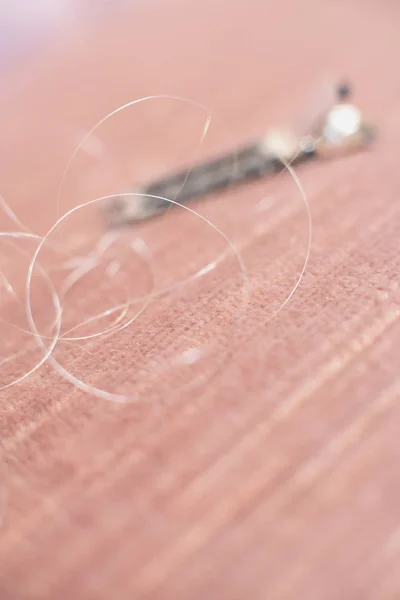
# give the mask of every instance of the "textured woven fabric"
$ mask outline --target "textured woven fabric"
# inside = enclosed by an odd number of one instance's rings
[[[43,234],[61,213],[87,199],[126,189],[130,181],[142,182],[194,160],[208,111],[174,100],[152,100],[118,116],[98,132],[115,163],[94,143],[77,159],[57,208],[55,198],[62,170],[77,141],[97,120],[120,105],[147,95],[168,94],[187,97],[209,107],[215,117],[197,159],[245,142],[271,126],[295,122],[317,83],[344,77],[354,82],[356,101],[380,130],[377,145],[369,151],[333,161],[306,165],[297,170],[310,202],[314,237],[307,271],[291,300],[277,313],[296,282],[305,259],[308,237],[307,218],[301,198],[288,174],[233,191],[195,207],[235,241],[248,270],[247,296],[237,258],[229,254],[214,270],[154,302],[129,329],[94,345],[89,355],[76,343],[57,345],[55,358],[90,385],[116,393],[136,395],[137,402],[115,404],[78,391],[47,364],[20,384],[1,392],[0,596],[2,600],[217,599],[395,600],[400,594],[399,378],[400,352],[399,240],[400,234],[398,153],[400,124],[398,64],[400,12],[396,2],[304,0],[300,2],[151,0],[104,5],[105,14],[85,2],[85,17],[31,53],[32,57],[7,70],[1,89],[0,190],[28,228]],[[226,240],[190,213],[172,212],[138,229],[152,251],[157,286],[173,285],[226,251]],[[99,268],[82,280],[66,306],[65,329],[129,296],[146,294],[152,285],[147,265],[127,248],[134,233],[126,233],[115,258],[124,268],[113,278]],[[57,241],[79,247],[83,233],[95,240],[105,225],[96,207],[82,210],[62,226]],[[45,325],[52,310],[48,289],[35,277],[32,303],[37,321]],[[39,359],[34,349],[1,367],[2,384],[20,376]],[[16,263],[12,277],[22,295],[27,260],[4,245],[2,269]],[[27,326],[13,299],[1,294],[2,317]],[[28,338],[3,324],[4,356]],[[207,348],[198,361],[191,361],[190,348]],[[1,229],[15,230],[4,215]]]

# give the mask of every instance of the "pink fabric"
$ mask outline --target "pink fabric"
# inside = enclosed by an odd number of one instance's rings
[[[56,192],[65,162],[80,136],[108,111],[139,97],[161,94],[188,97],[210,107],[215,117],[198,157],[229,148],[275,125],[294,122],[316,83],[345,77],[354,82],[357,102],[379,129],[379,141],[371,151],[298,169],[313,215],[313,239],[309,266],[297,291],[281,312],[275,313],[295,284],[307,250],[307,218],[301,198],[288,175],[242,188],[195,206],[236,243],[248,270],[248,302],[237,261],[232,255],[204,276],[151,303],[138,321],[125,331],[95,345],[89,354],[76,344],[59,344],[54,355],[65,367],[91,385],[119,394],[135,393],[139,401],[118,405],[80,392],[46,365],[22,383],[1,393],[1,462],[0,597],[6,599],[205,599],[386,599],[399,597],[400,502],[398,466],[399,394],[399,165],[398,6],[393,2],[306,0],[286,3],[168,0],[162,3],[113,4],[105,18],[88,19],[90,2],[79,27],[67,28],[57,41],[5,75],[1,100],[1,191],[26,225],[41,234],[57,219]],[[207,112],[176,100],[152,100],[118,116],[98,132],[118,165],[113,170],[107,157],[92,146],[78,158],[65,188],[58,214],[85,200],[121,189],[194,160]],[[223,237],[189,213],[173,212],[138,229],[152,251],[157,286],[171,285],[206,265],[227,248]],[[114,278],[100,268],[85,278],[66,303],[64,329],[128,297],[145,295],[152,285],[147,265],[126,249],[133,232],[126,235],[114,258],[123,265]],[[74,252],[88,233],[93,241],[104,226],[96,206],[65,222],[54,239]],[[23,294],[26,260],[7,246],[1,269],[11,273],[16,289]],[[42,327],[52,318],[48,290],[38,277],[33,296],[35,315]],[[5,384],[28,369],[40,355],[34,350],[0,368]],[[6,294],[1,296],[2,317],[26,326],[22,312]],[[14,350],[26,342],[26,335],[3,324],[2,337]],[[182,353],[200,344],[208,350],[193,364],[182,365]],[[4,216],[1,228],[15,229]]]

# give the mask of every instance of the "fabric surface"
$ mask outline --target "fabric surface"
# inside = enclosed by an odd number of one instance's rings
[[[56,36],[50,36],[4,74],[1,99],[0,191],[27,228],[43,235],[62,213],[86,200],[116,192],[250,140],[273,125],[301,126],[316,86],[345,77],[355,85],[355,100],[380,133],[373,149],[335,160],[299,166],[298,172],[310,206],[313,227],[310,260],[298,289],[280,310],[296,284],[307,254],[308,220],[301,196],[288,173],[192,205],[236,244],[240,258],[227,251],[227,239],[198,217],[179,209],[122,235],[111,256],[80,281],[65,301],[63,331],[131,296],[139,300],[153,288],[173,286],[224,255],[208,272],[153,300],[129,328],[87,347],[77,342],[59,342],[53,355],[66,369],[93,387],[134,397],[130,403],[111,402],[78,390],[47,363],[21,383],[1,391],[0,596],[2,600],[219,599],[395,600],[400,595],[399,376],[399,239],[400,235],[398,145],[400,126],[398,59],[400,14],[397,2],[303,0],[299,2],[150,0],[146,2],[84,3],[80,17],[66,21]],[[73,256],[94,244],[106,227],[99,205],[91,205],[65,220],[50,239]],[[7,384],[34,366],[41,356],[28,334],[2,322],[1,385]],[[171,99],[148,100],[106,122],[75,160],[58,203],[57,191],[63,169],[78,140],[105,114],[134,99],[161,94],[192,99],[206,108]],[[27,256],[4,241],[0,265],[23,300]],[[49,289],[38,272],[33,278],[32,305],[39,327],[46,327],[54,316]],[[1,286],[2,319],[27,328],[24,308]],[[135,252],[136,233],[145,241],[151,255]],[[0,228],[14,232],[17,226],[3,214]],[[212,115],[211,127],[199,148],[209,110]],[[43,265],[56,258],[46,248],[40,256]],[[62,285],[62,271],[50,271],[56,286]],[[27,347],[27,351],[7,363],[6,357]],[[82,336],[108,326],[109,322],[83,331]],[[29,239],[17,245],[32,255]]]

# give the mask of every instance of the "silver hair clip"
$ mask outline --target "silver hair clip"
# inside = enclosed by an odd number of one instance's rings
[[[349,102],[350,92],[349,86],[342,84],[336,90],[337,103],[319,118],[309,133],[296,140],[278,133],[270,133],[254,143],[194,167],[190,171],[186,170],[150,183],[136,190],[141,196],[121,196],[106,207],[107,219],[111,227],[128,225],[157,215],[165,211],[171,204],[164,200],[146,197],[145,194],[172,199],[182,203],[213,193],[281,171],[287,163],[295,165],[317,158],[328,158],[368,146],[375,138],[375,129],[363,122],[360,110]]]

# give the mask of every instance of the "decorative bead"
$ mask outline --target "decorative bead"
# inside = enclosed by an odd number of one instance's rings
[[[326,142],[334,144],[340,143],[345,137],[356,133],[359,131],[361,124],[361,112],[353,105],[345,103],[347,104],[339,104],[334,107],[328,115],[323,130],[323,136]]]

